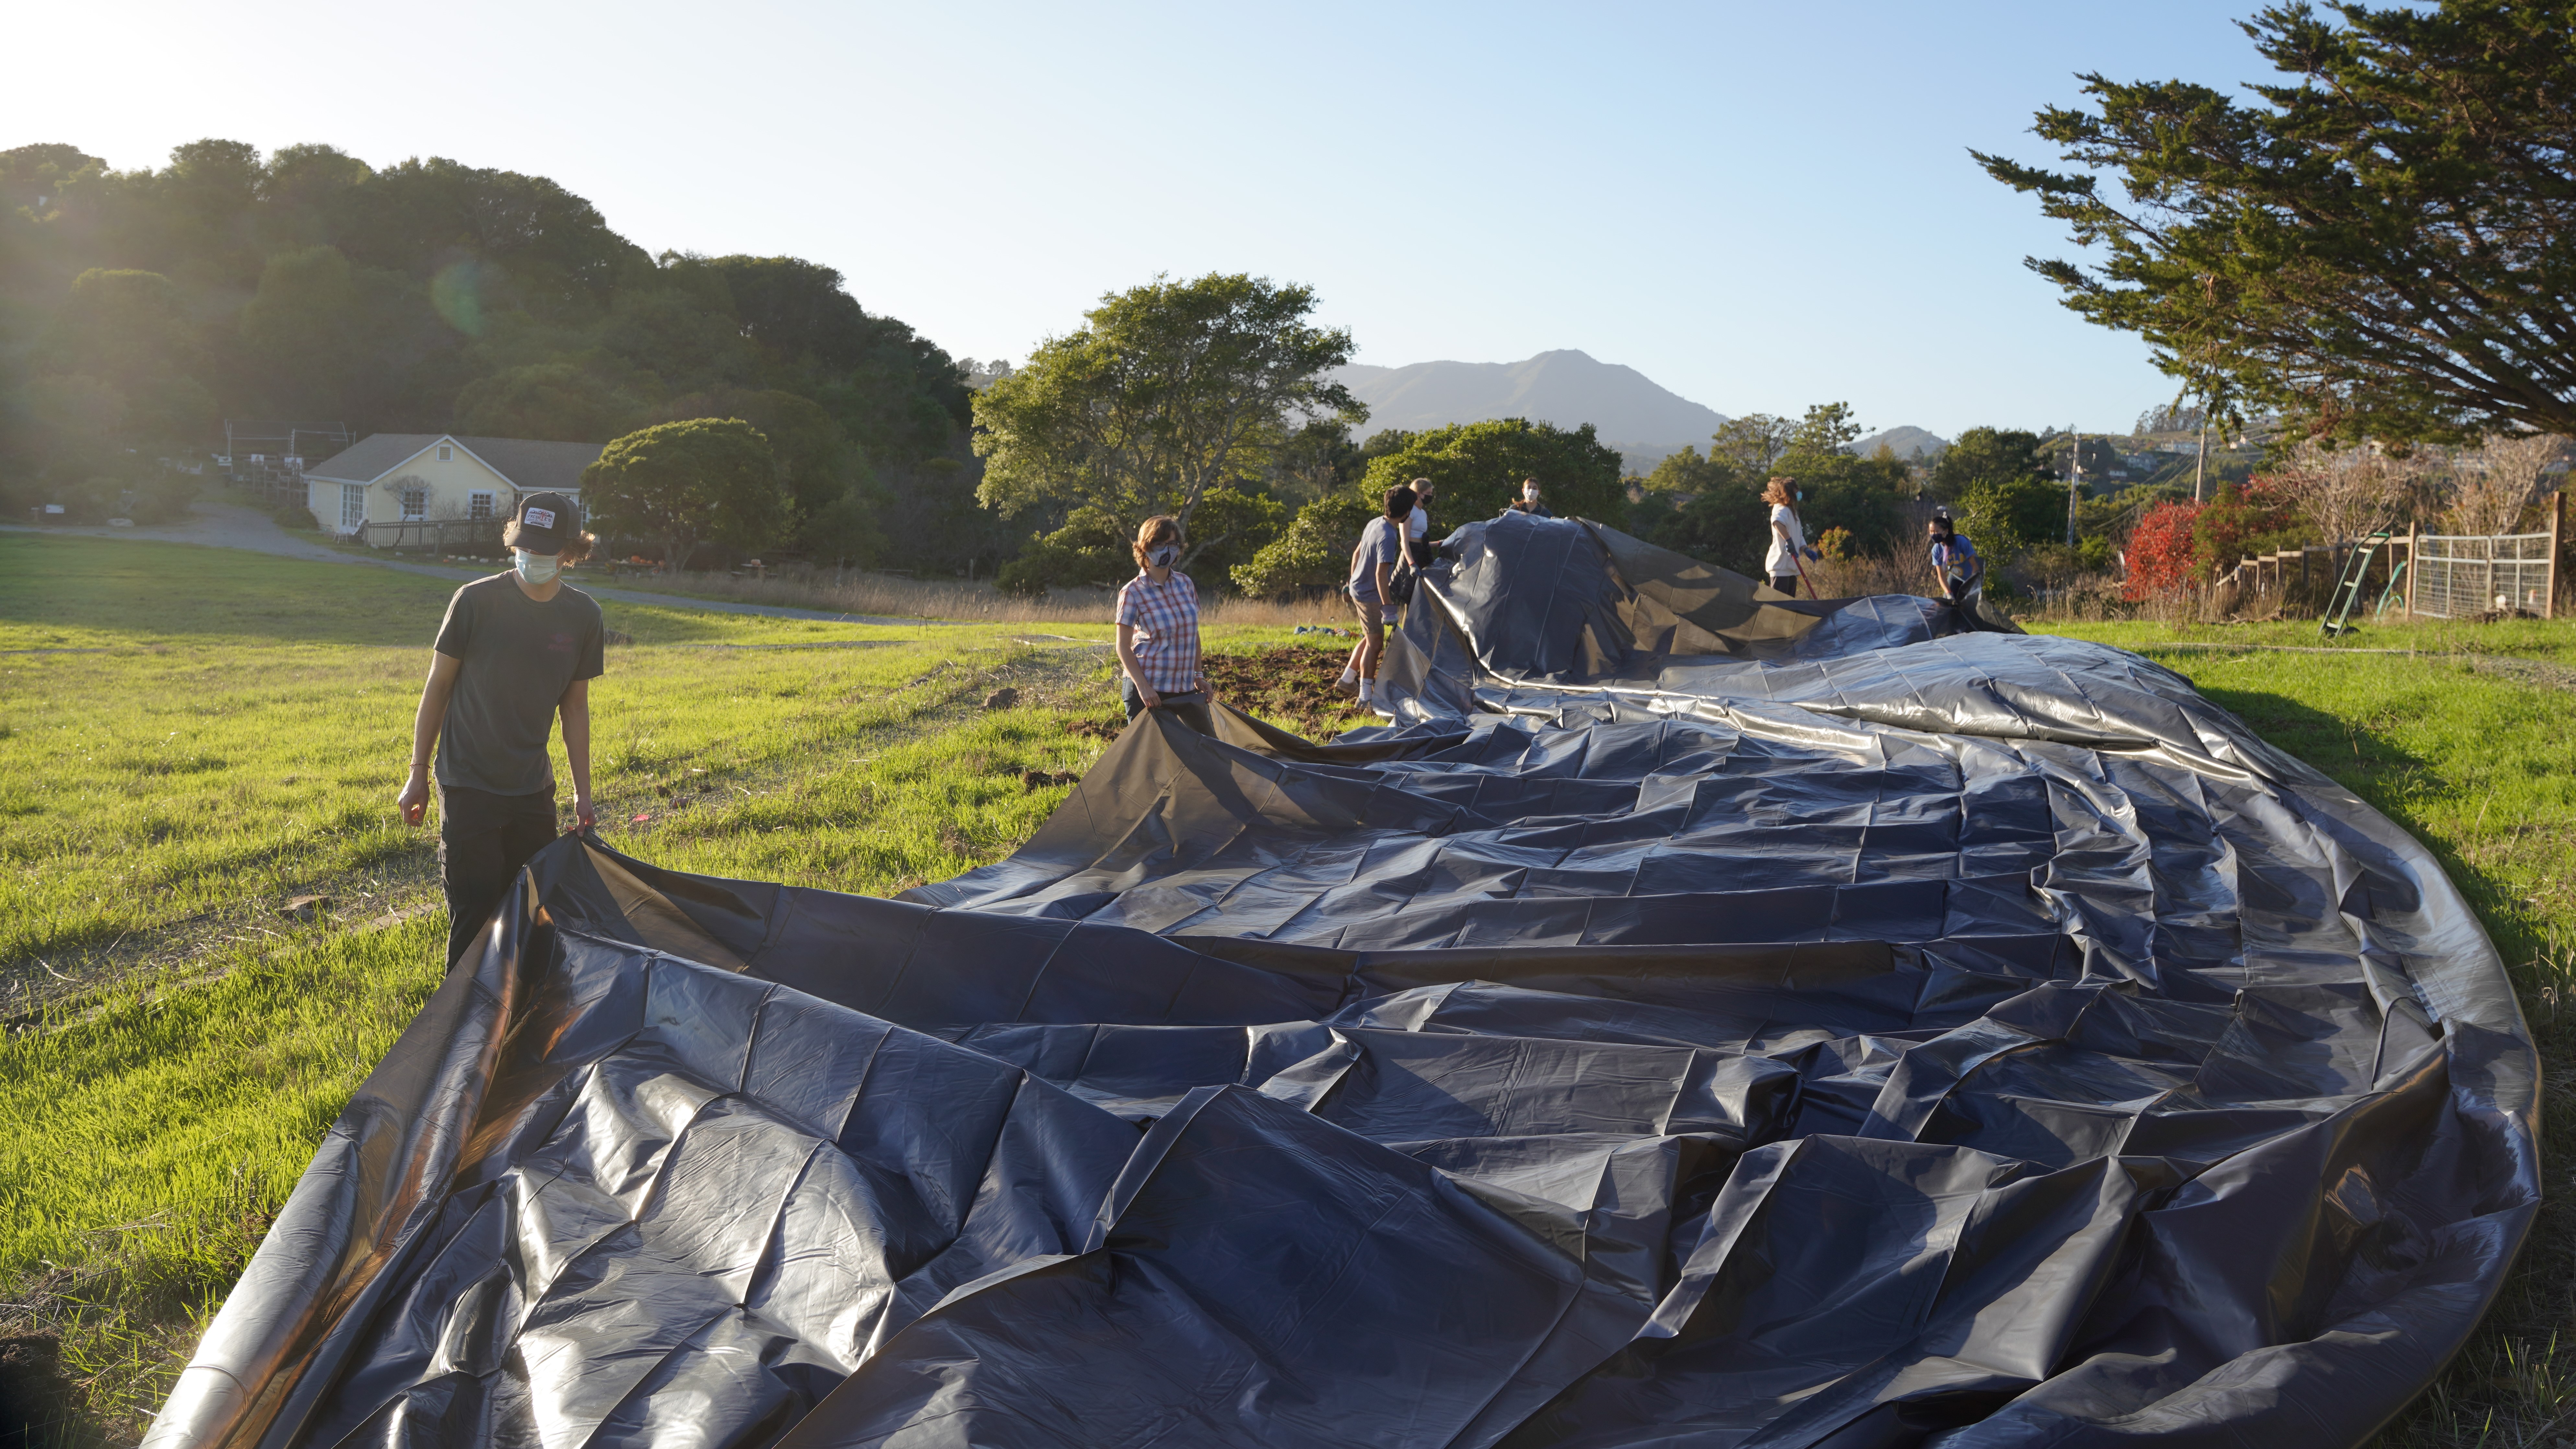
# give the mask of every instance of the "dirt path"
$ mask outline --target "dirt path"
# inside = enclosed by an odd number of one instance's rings
[[[182,543],[255,552],[309,561],[381,568],[463,582],[486,576],[489,571],[363,556],[298,537],[255,508],[215,498],[202,498],[191,504],[190,522],[136,527],[0,525],[0,533],[92,537]],[[577,585],[598,600],[734,614],[815,621],[904,626],[942,623],[946,621],[864,615],[758,605],[596,586],[586,581]]]

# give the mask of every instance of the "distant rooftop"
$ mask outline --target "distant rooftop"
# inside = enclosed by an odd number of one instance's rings
[[[495,470],[521,491],[578,491],[583,470],[600,457],[606,445],[442,434],[373,434],[321,463],[307,468],[304,477],[329,481],[371,484],[441,441],[457,444]]]

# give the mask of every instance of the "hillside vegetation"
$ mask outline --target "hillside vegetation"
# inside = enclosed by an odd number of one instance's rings
[[[654,421],[740,417],[769,434],[802,522],[798,542],[819,556],[875,562],[900,537],[903,567],[957,571],[1007,552],[1011,533],[974,504],[966,367],[901,321],[865,310],[830,267],[791,257],[653,255],[618,233],[590,202],[545,178],[429,157],[378,167],[326,145],[289,146],[265,156],[243,142],[209,139],[176,148],[166,168],[119,171],[65,143],[0,150],[0,385],[20,425],[0,429],[0,507],[155,488],[165,477],[153,460],[219,451],[226,417],[344,423],[353,432],[440,432],[601,443]]]

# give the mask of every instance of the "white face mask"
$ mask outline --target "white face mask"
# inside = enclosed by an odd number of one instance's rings
[[[555,581],[560,571],[559,556],[534,554],[521,550],[514,550],[514,565],[520,580],[533,587],[540,587]]]
[[[1169,568],[1175,563],[1179,555],[1179,549],[1175,546],[1166,544],[1149,549],[1147,553],[1147,559],[1150,565],[1159,568]]]
[[[1539,497],[1539,491],[1535,488],[1524,488],[1523,497],[1525,501],[1536,502]]]

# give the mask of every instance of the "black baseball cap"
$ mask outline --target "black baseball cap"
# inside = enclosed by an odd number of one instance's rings
[[[578,504],[566,495],[549,491],[530,494],[520,501],[514,520],[515,525],[509,546],[534,554],[546,555],[560,554],[566,541],[579,535],[581,528]]]

